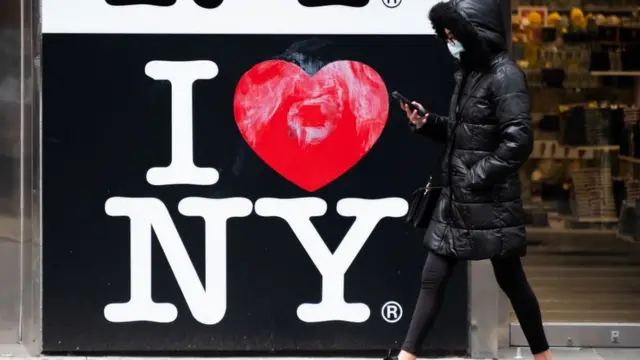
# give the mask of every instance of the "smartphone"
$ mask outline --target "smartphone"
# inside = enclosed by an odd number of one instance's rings
[[[417,111],[417,112],[420,116],[424,116],[427,114],[423,111],[422,111],[412,104],[412,102],[407,98],[397,91],[393,91],[391,95],[394,99],[398,101],[408,105],[409,108],[413,111]]]

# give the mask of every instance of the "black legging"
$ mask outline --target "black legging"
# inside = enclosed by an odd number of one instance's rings
[[[549,346],[544,332],[539,304],[527,280],[519,257],[501,259],[491,259],[495,276],[500,287],[509,298],[533,354],[537,354],[548,350]],[[406,338],[401,349],[416,355],[424,339],[431,327],[443,301],[444,288],[457,262],[455,258],[447,258],[429,252],[423,270],[421,288]]]

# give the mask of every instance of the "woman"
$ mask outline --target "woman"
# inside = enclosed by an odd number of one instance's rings
[[[414,131],[446,144],[441,170],[445,187],[438,201],[425,237],[425,243],[429,251],[423,271],[421,289],[405,342],[398,360],[414,360],[423,340],[431,326],[443,299],[443,289],[457,261],[491,259],[498,284],[509,298],[536,360],[552,358],[543,328],[539,305],[524,273],[520,258],[526,254],[526,236],[518,170],[530,154],[533,145],[529,98],[523,73],[508,56],[505,28],[500,8],[496,0],[452,0],[435,5],[429,13],[429,18],[438,36],[446,41],[449,51],[460,62],[460,69],[455,75],[457,83],[452,99],[448,117],[429,113],[423,117],[403,105]],[[420,110],[425,110],[420,104],[414,103]]]

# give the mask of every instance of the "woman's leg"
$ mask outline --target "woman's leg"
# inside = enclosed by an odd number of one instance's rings
[[[543,327],[540,308],[536,297],[527,280],[521,261],[519,257],[499,259],[492,259],[492,263],[496,279],[501,289],[505,292],[509,299],[533,354],[536,360],[551,359],[548,342]]]
[[[421,287],[412,318],[406,338],[402,346],[400,355],[398,356],[399,360],[415,360],[417,353],[439,310],[443,300],[443,294],[447,280],[448,280],[456,263],[456,259],[443,257],[429,252],[422,272]]]

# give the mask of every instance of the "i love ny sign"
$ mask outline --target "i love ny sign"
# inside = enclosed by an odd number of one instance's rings
[[[372,312],[365,303],[346,303],[344,296],[345,274],[377,225],[383,218],[399,218],[405,215],[409,204],[401,197],[373,199],[346,197],[338,202],[335,210],[340,216],[356,218],[336,250],[331,252],[310,218],[324,216],[328,209],[327,201],[314,196],[314,192],[330,185],[350,170],[370,152],[384,132],[390,108],[387,84],[377,69],[360,61],[346,58],[328,63],[309,61],[304,65],[280,59],[264,59],[250,66],[237,80],[233,98],[228,106],[233,108],[234,121],[244,140],[260,159],[289,183],[307,192],[307,197],[285,199],[265,197],[253,201],[243,196],[221,198],[186,196],[177,204],[180,215],[204,219],[206,281],[200,280],[179,232],[164,201],[159,197],[110,195],[104,202],[105,217],[127,217],[130,222],[130,301],[106,304],[103,315],[111,322],[172,322],[178,317],[176,305],[153,301],[151,294],[151,258],[152,232],[156,236],[193,317],[202,324],[212,325],[222,321],[227,308],[226,222],[232,218],[245,218],[254,214],[261,217],[275,217],[286,221],[322,277],[322,300],[318,303],[302,303],[297,310],[297,317],[304,322],[344,321],[357,323],[366,321]],[[139,34],[158,35],[183,34],[310,35],[427,35],[433,33],[426,19],[433,0],[388,1],[236,0],[207,1],[203,0],[144,1],[124,0],[66,0],[62,7],[59,0],[42,0],[43,32],[47,34]],[[152,80],[170,82],[171,104],[153,104],[171,113],[171,136],[165,140],[171,155],[168,166],[149,167],[145,180],[152,186],[215,186],[222,175],[216,168],[196,166],[193,158],[194,82],[216,81],[216,77],[225,76],[225,69],[219,66],[220,60],[213,57],[181,60],[150,58],[144,68],[145,75]],[[232,55],[220,52],[220,58]]]

